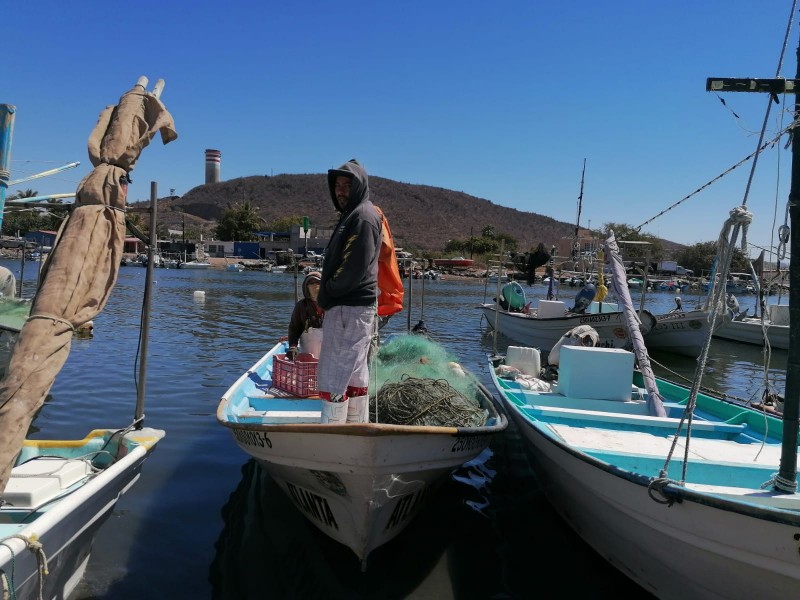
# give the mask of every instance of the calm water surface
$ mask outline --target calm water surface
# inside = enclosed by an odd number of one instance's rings
[[[138,599],[151,597],[243,599],[322,598],[533,598],[541,589],[536,577],[569,584],[571,598],[649,598],[647,594],[603,561],[564,524],[543,497],[519,435],[512,424],[475,463],[463,466],[400,537],[371,554],[368,573],[361,573],[353,553],[320,533],[293,507],[270,478],[236,446],[229,432],[214,421],[217,402],[230,385],[284,334],[296,295],[293,275],[252,272],[161,270],[156,271],[146,387],[146,425],[166,430],[167,435],[144,466],[142,477],[124,497],[98,536],[78,599]],[[35,421],[36,438],[83,437],[91,428],[122,427],[132,418],[136,397],[136,355],[145,269],[125,266],[106,309],[95,321],[94,338],[74,341],[69,359],[54,384],[49,401]],[[393,317],[384,332],[403,331],[423,318],[431,334],[490,386],[485,357],[496,343],[476,304],[494,295],[478,281],[412,281],[411,310]],[[759,348],[714,341],[704,384],[743,399],[760,397],[766,375]],[[693,376],[697,361],[670,355],[656,355],[652,358],[675,375]],[[782,393],[786,352],[775,351],[766,373]],[[658,313],[674,308],[674,293],[649,293],[645,306]],[[529,299],[546,295],[544,286],[525,288]],[[35,263],[27,263],[24,280],[36,278]],[[562,289],[561,299],[572,299],[577,289]],[[498,336],[497,347],[502,352],[511,341]],[[19,262],[0,261],[19,275]],[[753,298],[742,297],[741,307],[753,306]],[[205,291],[205,299],[195,299],[194,291]],[[684,294],[684,308],[696,300]]]

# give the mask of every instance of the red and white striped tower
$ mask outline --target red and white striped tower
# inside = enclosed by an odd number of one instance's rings
[[[221,151],[213,149],[205,149],[205,184],[214,183],[218,183],[220,180]]]

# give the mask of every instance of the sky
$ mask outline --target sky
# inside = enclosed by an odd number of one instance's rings
[[[645,0],[379,1],[209,1],[133,0],[121,6],[92,0],[16,2],[3,5],[4,73],[0,87],[0,102],[17,106],[11,156],[11,181],[79,160],[80,166],[53,176],[10,186],[8,194],[31,188],[43,194],[72,192],[91,169],[85,144],[101,110],[115,103],[141,76],[166,82],[161,98],[174,119],[179,138],[165,147],[156,136],[132,171],[128,201],[148,200],[153,180],[160,196],[182,195],[205,182],[205,148],[221,150],[221,180],[254,175],[322,173],[356,157],[372,176],[460,191],[508,207],[575,224],[585,160],[580,226],[597,229],[610,222],[642,227],[642,232],[685,244],[717,240],[730,211],[743,203],[754,217],[746,239],[765,249],[777,246],[776,229],[785,221],[791,157],[783,143],[761,155],[747,193],[751,160],[662,216],[657,216],[755,151],[769,102],[763,94],[705,92],[706,77],[795,77],[798,41],[797,10],[792,0],[712,0],[653,2]],[[794,98],[789,96],[772,106],[764,139],[771,139],[787,125]]]

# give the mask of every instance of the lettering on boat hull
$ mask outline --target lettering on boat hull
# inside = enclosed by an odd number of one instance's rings
[[[339,526],[327,501],[324,497],[286,481],[286,485],[292,500],[296,505],[302,511],[309,517],[317,521],[327,527],[331,527],[338,530]]]
[[[272,448],[272,443],[266,433],[255,431],[234,429],[233,434],[236,440],[243,445],[260,447],[263,448],[265,447]]]
[[[427,487],[423,487],[411,493],[400,497],[397,501],[385,528],[387,532],[400,525],[415,515],[424,502],[427,495]]]
[[[488,436],[465,436],[457,438],[451,449],[452,453],[471,451],[477,449],[481,449],[489,444],[489,440]]]
[[[580,320],[580,324],[601,323],[609,322],[611,319],[611,314],[599,314],[583,317]]]

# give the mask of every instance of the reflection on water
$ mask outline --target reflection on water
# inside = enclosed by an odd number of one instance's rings
[[[164,596],[177,599],[224,598],[531,598],[542,592],[529,582],[542,578],[568,585],[570,598],[647,598],[646,594],[599,557],[561,520],[545,500],[523,443],[513,424],[492,442],[491,450],[447,480],[404,532],[370,556],[368,572],[362,573],[354,554],[315,529],[284,495],[274,482],[236,446],[229,431],[215,423],[216,403],[230,385],[284,335],[299,285],[290,274],[160,269],[156,273],[145,405],[146,425],[166,430],[167,435],[143,467],[142,476],[124,497],[97,538],[89,568],[75,598],[127,600]],[[70,356],[52,388],[52,396],[35,421],[38,438],[83,437],[91,428],[126,425],[132,417],[137,392],[135,351],[137,347],[145,268],[124,267],[107,307],[95,321],[94,338],[74,341]],[[461,364],[491,386],[485,358],[496,342],[477,305],[486,297],[484,282],[435,280],[415,283],[410,310],[394,316],[382,333],[402,332],[424,318],[431,336],[455,354]],[[759,348],[715,341],[706,368],[706,385],[743,398],[758,396],[764,375]],[[675,373],[692,377],[697,361],[664,354],[653,358]],[[675,294],[652,293],[645,306],[657,313],[673,309]],[[782,391],[786,352],[774,352],[768,373]],[[545,286],[524,287],[529,300],[547,295]],[[499,335],[497,345],[502,352],[510,342]],[[194,291],[205,291],[203,302],[195,301]],[[754,300],[741,297],[742,310]],[[684,295],[684,308],[693,303]]]

